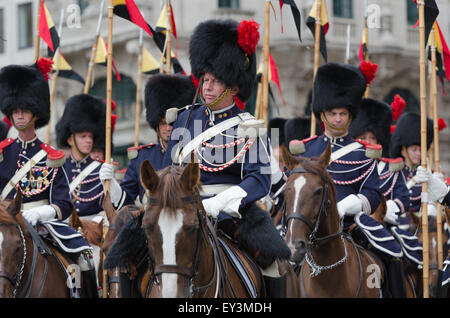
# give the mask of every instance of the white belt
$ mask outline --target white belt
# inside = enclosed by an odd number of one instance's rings
[[[33,208],[38,207],[49,204],[48,200],[44,199],[42,200],[40,200],[31,202],[23,203],[22,206],[22,211],[28,210]]]
[[[235,185],[233,184],[213,184],[209,185],[202,185],[200,193],[201,196],[211,196],[216,195],[228,189],[233,186]]]

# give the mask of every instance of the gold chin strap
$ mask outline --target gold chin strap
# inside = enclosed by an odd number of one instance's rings
[[[89,154],[86,154],[82,153],[79,149],[75,140],[74,134],[71,134],[71,138],[73,146],[79,155],[83,158],[87,156]]]
[[[349,120],[347,124],[343,127],[337,127],[332,124],[329,122],[327,120],[323,112],[319,114],[321,119],[324,123],[324,125],[328,127],[343,133],[347,131],[352,121],[352,119],[350,115]]]
[[[165,153],[167,146],[167,145],[163,140],[163,139],[160,134],[159,128],[157,128],[157,137],[160,144],[162,148],[163,152],[164,153]]]
[[[406,159],[406,164],[412,169],[414,169],[414,165],[412,164],[412,160],[410,159],[409,155],[405,146],[402,146],[402,149],[404,153],[405,161]]]
[[[11,116],[10,121],[13,125],[18,131],[24,131],[28,129],[37,119],[36,115],[35,117],[34,115],[33,117],[28,123],[25,127],[21,128],[19,128],[17,127],[12,119],[12,118]]]
[[[203,98],[202,93],[200,97],[203,104],[210,108],[210,109],[216,105],[231,92],[231,88],[226,88],[222,94],[218,97],[217,98],[216,100],[209,104],[206,104]]]

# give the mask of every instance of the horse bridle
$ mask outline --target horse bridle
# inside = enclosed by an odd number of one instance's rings
[[[13,275],[5,271],[0,270],[0,278],[4,278],[11,283],[12,286],[14,287],[13,292],[13,298],[16,298],[18,288],[21,282],[25,265],[27,253],[26,243],[25,239],[24,234],[20,225],[18,224],[17,223],[16,227],[19,231],[22,243],[23,251],[23,255],[22,260],[17,272]]]
[[[321,219],[323,215],[328,216],[328,212],[332,202],[328,198],[328,185],[325,181],[323,188],[323,193],[320,207],[316,223],[314,224],[307,218],[302,214],[296,211],[295,211],[285,218],[285,222],[284,226],[286,227],[289,220],[292,219],[296,219],[300,221],[305,223],[311,231],[311,232],[308,238],[308,248],[314,248],[321,245],[331,239],[338,236],[342,235],[342,230],[332,234],[322,237],[316,237],[317,232],[319,228]],[[291,170],[290,174],[299,173],[314,173],[306,170],[302,167],[298,167]]]
[[[193,294],[198,292],[202,289],[209,287],[213,282],[216,275],[216,265],[214,265],[214,272],[209,282],[205,286],[194,287],[193,281],[198,274],[198,270],[200,266],[201,259],[200,258],[200,248],[202,239],[207,239],[207,235],[205,232],[206,217],[202,214],[203,210],[200,204],[201,200],[199,193],[195,193],[195,194],[183,197],[180,199],[183,204],[197,204],[197,216],[200,222],[198,231],[197,232],[197,240],[191,269],[188,267],[170,264],[155,264],[150,252],[149,254],[149,264],[152,277],[149,283],[157,283],[156,276],[165,273],[169,273],[178,274],[187,277],[189,282],[189,295],[191,298]],[[159,199],[150,197],[148,203],[151,206],[160,206],[161,204]]]

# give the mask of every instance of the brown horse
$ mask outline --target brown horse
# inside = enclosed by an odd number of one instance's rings
[[[52,253],[49,255],[44,253],[37,245],[30,233],[20,212],[21,208],[22,198],[21,192],[18,191],[14,200],[10,202],[4,201],[0,202],[0,298],[12,297],[41,298],[67,298],[71,296],[66,281],[66,274],[56,258]]]
[[[282,156],[286,166],[291,172],[285,187],[286,211],[286,241],[292,252],[292,261],[298,264],[305,260],[299,272],[299,280],[303,297],[380,297],[381,280],[384,275],[380,261],[366,251],[354,244],[352,240],[342,230],[336,204],[335,188],[326,170],[330,160],[331,148],[329,144],[327,148],[317,160],[293,157],[286,148],[282,146]]]
[[[151,274],[149,296],[210,298],[215,297],[252,297],[244,284],[234,266],[224,254],[223,248],[210,221],[206,216],[199,194],[200,184],[200,171],[197,163],[190,163],[185,168],[170,166],[156,173],[148,161],[144,161],[141,167],[140,175],[143,186],[150,195],[142,222],[147,238],[149,252],[151,260]],[[254,284],[257,296],[263,296],[263,282],[261,273],[255,262],[244,253],[237,250],[232,244],[227,246],[233,249],[239,254],[244,265],[247,269]]]
[[[127,205],[123,207],[118,211],[115,210],[112,204],[108,192],[103,201],[103,207],[108,220],[109,226],[102,245],[102,255],[107,255],[117,236],[124,224],[126,223],[134,217],[143,212],[144,210],[134,205]],[[121,271],[128,275],[132,279],[136,279],[137,273],[132,263],[130,268],[117,268],[106,270],[106,274],[108,293],[109,298],[121,298],[120,279],[120,273]]]

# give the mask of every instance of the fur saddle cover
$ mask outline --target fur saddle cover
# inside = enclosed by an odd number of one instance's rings
[[[146,235],[142,226],[142,219],[145,213],[141,213],[134,217],[124,224],[107,255],[104,262],[104,269],[110,269],[125,266],[131,261],[135,261],[142,253],[142,252],[147,250],[147,240]]]
[[[237,233],[233,236],[238,242],[239,246],[246,250],[249,254],[253,256],[259,266],[264,269],[273,263],[276,259],[285,260],[289,260],[291,252],[287,245],[277,230],[269,214],[255,203],[253,203],[244,207],[241,212],[242,218],[237,221]]]

